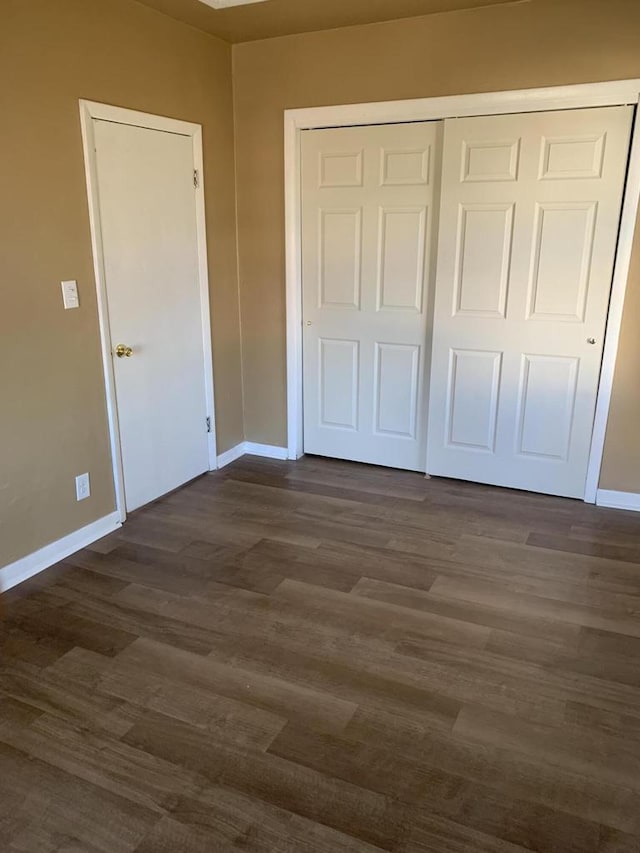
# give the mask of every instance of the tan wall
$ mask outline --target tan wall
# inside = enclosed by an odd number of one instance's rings
[[[283,212],[283,109],[289,108],[422,97],[640,77],[640,3],[635,0],[537,0],[533,2],[241,44],[234,47],[234,83],[239,221],[239,239],[246,437],[251,441],[286,445],[285,312]],[[602,481],[604,488],[640,491],[640,382],[637,377],[640,358],[640,269],[639,246],[627,300]]]
[[[599,488],[640,493],[640,217],[636,225],[636,235],[625,302],[623,322],[607,431],[605,451]]]
[[[200,123],[204,126],[206,190],[219,453],[243,438],[236,260],[231,65],[230,46],[128,0],[2,0],[0,11],[0,413],[0,567],[114,510],[114,505],[78,106],[81,97]],[[59,280],[72,278],[79,281],[81,309],[67,312],[62,309]],[[89,470],[93,494],[87,501],[75,502],[74,476]]]

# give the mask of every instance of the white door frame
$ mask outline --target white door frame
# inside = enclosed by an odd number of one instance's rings
[[[302,325],[303,321],[301,243],[301,173],[300,136],[302,130],[359,125],[435,120],[459,117],[625,105],[637,106],[640,101],[640,78],[599,83],[396,101],[284,110],[286,286],[287,343],[288,457],[297,460],[303,453]],[[612,285],[584,500],[595,504],[602,460],[636,219],[640,201],[640,116],[636,117],[631,144],[629,167],[621,217],[618,246]]]
[[[194,190],[199,282],[205,381],[204,389],[207,415],[211,420],[211,431],[208,435],[209,470],[217,469],[217,456],[215,422],[215,404],[213,372],[204,194],[202,131],[201,125],[81,99],[79,102],[93,259],[97,296],[99,322],[113,473],[117,509],[123,522],[126,518],[126,507],[124,491],[124,477],[117,410],[108,309],[99,203],[94,132],[94,119],[98,119],[186,136],[192,139],[194,165],[198,175],[198,185]]]

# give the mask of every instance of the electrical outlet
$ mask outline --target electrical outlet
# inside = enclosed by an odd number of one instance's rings
[[[77,501],[84,500],[90,496],[90,484],[89,473],[85,473],[77,476],[75,479]]]

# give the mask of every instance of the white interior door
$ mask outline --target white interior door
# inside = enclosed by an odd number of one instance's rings
[[[618,107],[572,111],[457,119],[445,122],[429,422],[427,470],[433,474],[581,498],[584,492],[632,120],[632,108]]]
[[[302,165],[304,452],[414,470],[424,470],[426,443],[426,383],[428,376],[431,241],[434,230],[434,190],[439,172],[439,122],[306,131],[302,133]]]
[[[94,122],[100,220],[122,461],[127,509],[132,511],[209,469],[203,333],[198,263],[192,138],[183,135],[100,120]],[[131,357],[115,355],[118,343],[133,348]]]

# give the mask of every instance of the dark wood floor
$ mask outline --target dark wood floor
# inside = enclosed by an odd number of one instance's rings
[[[541,851],[623,853],[640,852],[640,516],[556,499],[310,457],[293,464],[246,457],[218,474],[208,475],[132,516],[123,529],[4,596],[0,646],[0,851],[36,853],[216,853],[221,850],[261,853],[444,853]]]

